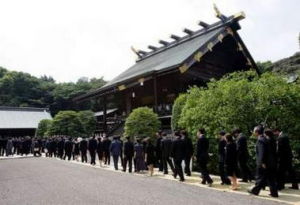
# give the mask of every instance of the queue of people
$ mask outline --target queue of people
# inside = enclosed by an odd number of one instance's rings
[[[47,157],[55,157],[65,160],[81,160],[82,163],[87,163],[89,153],[90,165],[96,166],[96,155],[102,168],[103,165],[110,165],[110,158],[112,157],[115,170],[119,170],[119,163],[120,161],[122,171],[141,173],[148,172],[152,177],[156,166],[161,173],[168,174],[170,169],[174,178],[178,177],[180,181],[184,181],[186,177],[191,176],[191,163],[194,159],[201,173],[201,184],[206,184],[212,187],[213,181],[209,174],[208,164],[210,159],[209,150],[210,143],[206,135],[205,129],[202,128],[197,131],[197,139],[195,146],[185,130],[177,131],[171,136],[161,131],[157,132],[155,141],[148,137],[142,137],[134,140],[127,136],[124,143],[119,135],[111,139],[105,135],[95,136],[88,138],[76,138],[61,136],[54,136],[47,139],[41,139],[25,137],[26,138],[0,138],[0,155],[26,154],[32,153],[36,156],[40,156],[43,151]],[[232,190],[237,190],[239,182],[247,183],[255,180],[255,185],[247,191],[251,194],[258,195],[261,190],[268,186],[272,197],[278,197],[278,190],[284,189],[288,174],[292,184],[292,189],[299,189],[292,163],[293,155],[289,142],[289,138],[278,129],[271,130],[262,128],[264,126],[256,126],[253,131],[253,135],[257,137],[256,150],[256,177],[254,177],[248,165],[249,157],[247,138],[240,129],[236,129],[231,132],[220,131],[218,148],[219,168],[220,177],[222,185],[231,185]],[[237,181],[237,176],[241,176],[241,181]]]

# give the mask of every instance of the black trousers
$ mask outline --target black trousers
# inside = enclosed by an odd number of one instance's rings
[[[81,151],[81,161],[87,163],[87,152],[88,151],[85,150]]]
[[[62,150],[58,150],[58,157],[61,159],[63,159],[63,155],[64,151]]]
[[[94,150],[89,150],[90,155],[91,159],[91,164],[94,165],[96,164],[96,151]]]
[[[261,168],[257,168],[256,173],[257,171],[256,181],[255,185],[251,190],[252,193],[258,195],[261,189],[264,187],[268,184],[270,188],[270,191],[271,195],[276,196],[278,195],[278,192],[276,182],[276,175],[273,170],[269,170]]]
[[[241,172],[242,176],[242,180],[246,182],[249,180],[251,180],[255,177],[253,177],[251,172],[248,166],[248,157],[246,156],[247,157],[240,156],[238,160],[239,162]]]
[[[280,162],[278,166],[277,180],[278,184],[278,189],[284,189],[284,186],[286,182],[286,175],[287,173],[289,178],[291,181],[293,189],[294,188],[298,188],[298,185],[296,177],[295,171],[292,165],[292,162],[287,160],[286,162]]]
[[[163,161],[162,156],[160,153],[157,157],[157,165],[159,169],[159,171],[163,171]]]
[[[185,164],[184,172],[188,175],[186,176],[191,176],[190,161],[191,163],[191,156],[186,156],[184,160]]]
[[[115,170],[118,170],[118,165],[119,155],[113,155],[113,159],[114,165]]]
[[[110,152],[108,151],[104,151],[104,164],[106,164],[110,165]]]
[[[71,160],[72,152],[65,152],[64,159],[65,160],[67,156],[68,161],[69,160]]]
[[[208,183],[209,184],[213,183],[213,181],[209,175],[209,173],[207,167],[207,160],[202,160],[198,161],[198,163],[201,171],[202,179],[202,183],[204,184]]]
[[[175,169],[172,161],[170,158],[171,157],[164,156],[162,159],[163,166],[163,170],[164,174],[168,174],[168,163],[173,173],[175,173]]]
[[[219,162],[219,170],[221,181],[223,184],[229,184],[227,185],[231,184],[231,182],[226,173],[225,168],[225,163],[223,162]]]
[[[132,165],[133,157],[131,156],[126,156],[125,154],[123,161],[124,159],[123,164],[123,171],[126,172],[127,164],[128,164],[129,173],[133,172],[132,171]]]
[[[181,181],[185,180],[184,179],[183,171],[182,166],[182,159],[174,159],[175,170],[174,175],[175,179],[177,176],[178,174],[179,176]]]

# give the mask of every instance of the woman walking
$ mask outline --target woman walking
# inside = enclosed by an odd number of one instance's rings
[[[139,173],[141,171],[145,170],[144,152],[144,149],[140,139],[137,139],[137,142],[134,147],[135,155],[134,153],[135,161],[135,165],[136,163],[135,169],[136,167],[136,172]]]
[[[155,160],[155,148],[150,139],[149,137],[148,139],[146,139],[147,144],[146,145],[146,153],[145,157],[146,159],[146,163],[148,167],[150,176],[153,176]]]
[[[97,151],[99,162],[101,168],[102,166],[103,156],[104,152],[103,145],[101,137],[98,138]]]
[[[226,139],[225,156],[225,163],[227,174],[229,177],[231,181],[232,186],[232,190],[237,190],[238,185],[237,182],[237,176],[236,178],[237,172],[237,147],[235,142],[233,139],[232,135],[228,134],[226,134],[225,139]]]

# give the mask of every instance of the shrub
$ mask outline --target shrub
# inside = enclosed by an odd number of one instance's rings
[[[160,127],[160,122],[157,114],[153,112],[153,110],[147,107],[141,107],[133,110],[127,118],[125,122],[125,136],[136,137],[153,137]]]
[[[37,132],[38,133],[36,133],[38,137],[43,137],[47,136],[48,133],[46,132],[50,129],[52,121],[53,120],[48,119],[44,119],[40,121],[38,125]]]
[[[96,129],[96,120],[92,111],[86,110],[88,111],[80,111],[78,114],[79,119],[83,127],[84,135],[85,137],[89,137],[89,136],[93,135]]]
[[[173,131],[181,128],[178,123],[178,122],[180,118],[181,113],[184,106],[187,98],[187,94],[180,94],[175,101],[173,107],[172,111],[171,126]]]

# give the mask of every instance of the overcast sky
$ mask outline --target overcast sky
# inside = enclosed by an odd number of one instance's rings
[[[219,19],[215,18],[212,3],[216,2],[222,13],[229,15],[242,11],[246,12],[246,19],[241,22],[242,29],[239,33],[256,61],[275,60],[292,55],[299,50],[298,37],[300,30],[300,0],[294,0],[158,0],[22,0],[0,0],[0,66],[13,70],[28,72],[35,76],[50,75],[60,82],[67,81],[74,81],[83,76],[91,78],[104,76],[105,80],[110,80],[133,64],[136,58],[130,49],[130,45],[140,49],[145,49],[149,44],[156,45],[159,39],[169,40],[168,36],[172,33],[183,36],[182,28],[198,29],[197,23],[200,19],[212,24]]]

